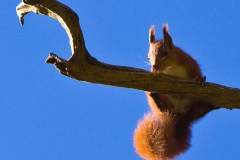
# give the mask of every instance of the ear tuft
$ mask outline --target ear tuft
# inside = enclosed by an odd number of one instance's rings
[[[163,33],[168,33],[168,24],[163,24],[163,28],[162,26],[163,30]]]
[[[155,25],[152,25],[149,31],[149,42],[150,44],[155,43],[156,36],[155,35]]]
[[[172,48],[173,46],[172,39],[168,31],[168,24],[164,24],[163,27],[163,31],[164,45],[165,47]]]

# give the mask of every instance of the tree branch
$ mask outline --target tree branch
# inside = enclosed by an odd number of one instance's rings
[[[17,7],[17,12],[21,24],[24,25],[24,16],[30,12],[34,12],[37,14],[42,14],[53,18],[59,21],[69,36],[72,54],[69,60],[65,60],[52,53],[51,52],[46,61],[47,63],[54,64],[61,74],[80,81],[84,81],[92,83],[97,83],[107,85],[129,88],[146,91],[147,91],[179,95],[215,105],[221,107],[230,109],[235,108],[240,109],[240,90],[218,85],[211,83],[206,83],[202,86],[193,81],[191,81],[166,75],[156,74],[140,69],[121,66],[111,65],[100,62],[95,58],[90,55],[86,48],[82,32],[79,23],[79,18],[75,12],[65,5],[54,0],[23,0]]]

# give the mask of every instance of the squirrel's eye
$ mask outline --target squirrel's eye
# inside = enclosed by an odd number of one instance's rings
[[[168,54],[168,53],[169,52],[165,51],[163,53],[165,58]]]

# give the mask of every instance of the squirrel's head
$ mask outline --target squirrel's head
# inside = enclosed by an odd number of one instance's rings
[[[169,25],[165,24],[163,26],[163,39],[161,40],[156,41],[155,31],[155,27],[154,25],[150,28],[149,33],[149,39],[150,47],[148,55],[148,58],[152,66],[152,72],[163,73],[165,72],[163,71],[169,68],[167,67],[171,67],[175,62],[176,55],[175,57],[174,53],[174,49],[175,47],[172,41],[172,39],[168,32],[168,26]]]

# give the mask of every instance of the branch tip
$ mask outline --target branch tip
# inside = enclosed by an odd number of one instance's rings
[[[19,18],[20,24],[22,27],[24,24],[24,18],[22,17]]]
[[[53,54],[55,53],[50,53],[45,62],[48,64],[55,64],[57,61],[57,55]]]

